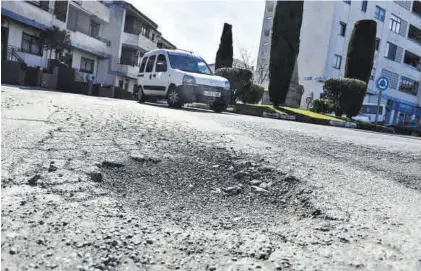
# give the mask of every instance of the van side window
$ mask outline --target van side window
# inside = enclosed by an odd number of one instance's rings
[[[148,57],[144,57],[142,60],[141,65],[139,71],[141,73],[143,73],[145,68]]]
[[[166,72],[167,70],[167,63],[165,55],[161,54],[159,55],[158,56],[157,61],[155,69],[156,72]]]
[[[149,57],[146,67],[146,71],[144,72],[152,72],[153,69],[156,56],[157,55],[153,55]]]

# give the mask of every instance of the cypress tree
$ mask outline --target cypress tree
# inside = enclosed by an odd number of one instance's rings
[[[376,37],[377,23],[373,20],[361,20],[356,22],[351,36],[349,42],[348,47],[346,64],[345,69],[345,77],[347,78],[358,79],[368,84],[372,69],[375,51],[376,41]]]
[[[216,55],[215,67],[215,71],[216,70],[220,68],[227,67],[231,68],[232,67],[233,59],[233,50],[232,27],[229,23],[224,23],[224,25],[220,43],[219,48]]]
[[[303,12],[303,1],[277,1],[274,17],[272,31],[269,71],[269,93],[272,103],[276,106],[285,103],[286,98],[289,88],[296,60],[299,52],[300,36]]]

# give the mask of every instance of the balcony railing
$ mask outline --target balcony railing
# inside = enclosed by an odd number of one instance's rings
[[[132,59],[120,58],[119,58],[117,62],[118,64],[131,66],[134,67],[139,67],[138,62],[138,61]]]

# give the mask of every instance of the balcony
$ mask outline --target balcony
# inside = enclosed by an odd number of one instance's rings
[[[93,16],[105,23],[109,23],[110,19],[110,12],[108,7],[97,1],[72,1],[73,4],[80,7],[87,13],[91,16]]]
[[[109,51],[110,47],[108,45],[109,43],[100,40],[96,38],[94,38],[81,32],[76,31],[74,32],[70,31],[70,35],[73,46],[77,48],[82,48],[80,47],[86,48],[85,51],[90,52],[95,54],[106,55]]]
[[[414,0],[413,2],[412,13],[421,18],[421,1]]]
[[[408,35],[408,39],[420,45],[421,45],[421,30],[411,24],[409,27]]]
[[[67,29],[71,30],[72,41],[74,41],[73,38],[76,38],[75,42],[79,42],[94,46],[103,51],[107,51],[111,42],[101,37],[104,27],[96,17],[94,17],[70,5],[69,10],[67,24]]]
[[[404,56],[404,64],[420,72],[421,72],[421,57],[407,50],[406,49]]]
[[[139,35],[123,32],[122,33],[122,43],[132,45],[143,49],[146,51],[157,49],[157,43],[151,40],[140,34]]]
[[[122,75],[130,77],[134,79],[137,79],[139,72],[139,66],[135,66],[119,63],[122,62],[124,63],[126,61],[119,59],[121,60],[117,60],[116,70]]]
[[[44,27],[52,27],[54,19],[54,14],[48,10],[45,10],[44,6],[38,6],[32,3],[19,1],[2,1],[1,4],[2,9],[5,9],[12,12],[18,16],[31,20]],[[3,15],[3,10],[2,13]]]

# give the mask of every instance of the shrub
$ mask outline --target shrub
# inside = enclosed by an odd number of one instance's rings
[[[367,84],[361,80],[355,79],[346,79],[345,82],[342,93],[340,97],[339,104],[339,108],[345,113],[348,118],[352,118],[354,116],[358,115],[361,109],[366,92],[367,88]]]
[[[310,111],[317,113],[330,113],[335,110],[333,109],[335,108],[334,104],[331,100],[327,99],[315,99],[313,102],[312,106],[310,109]]]
[[[377,23],[373,20],[362,20],[356,22],[352,33],[350,39],[348,46],[347,56],[345,69],[345,73],[344,77],[354,79],[358,79],[368,84],[372,69],[375,51],[376,37]]]
[[[217,50],[215,65],[215,70],[225,67],[232,67],[233,60],[232,31],[232,27],[230,24],[224,23],[224,25],[218,51]]]
[[[269,70],[269,92],[271,100],[275,106],[285,103],[286,98],[289,88],[295,64],[299,51],[300,37],[300,33],[302,21],[303,9],[303,1],[277,1],[275,11],[272,31],[270,57]]]
[[[253,83],[247,88],[245,88],[241,96],[237,97],[240,100],[244,103],[255,104],[261,101],[263,97],[264,91],[264,87],[260,85]]]
[[[359,113],[365,96],[367,87],[366,83],[362,81],[357,79],[341,78],[329,78],[325,83],[323,88],[324,90],[325,98],[331,101],[333,105],[333,110],[337,116],[341,116],[343,112],[346,114],[348,118],[355,116]]]
[[[233,91],[235,95],[232,95],[232,99],[233,99],[232,103],[235,103],[236,99],[241,100],[245,89],[250,89],[250,87],[253,81],[253,75],[251,71],[250,70],[235,68],[222,68],[216,70],[215,74],[223,77],[229,80],[231,88]]]

